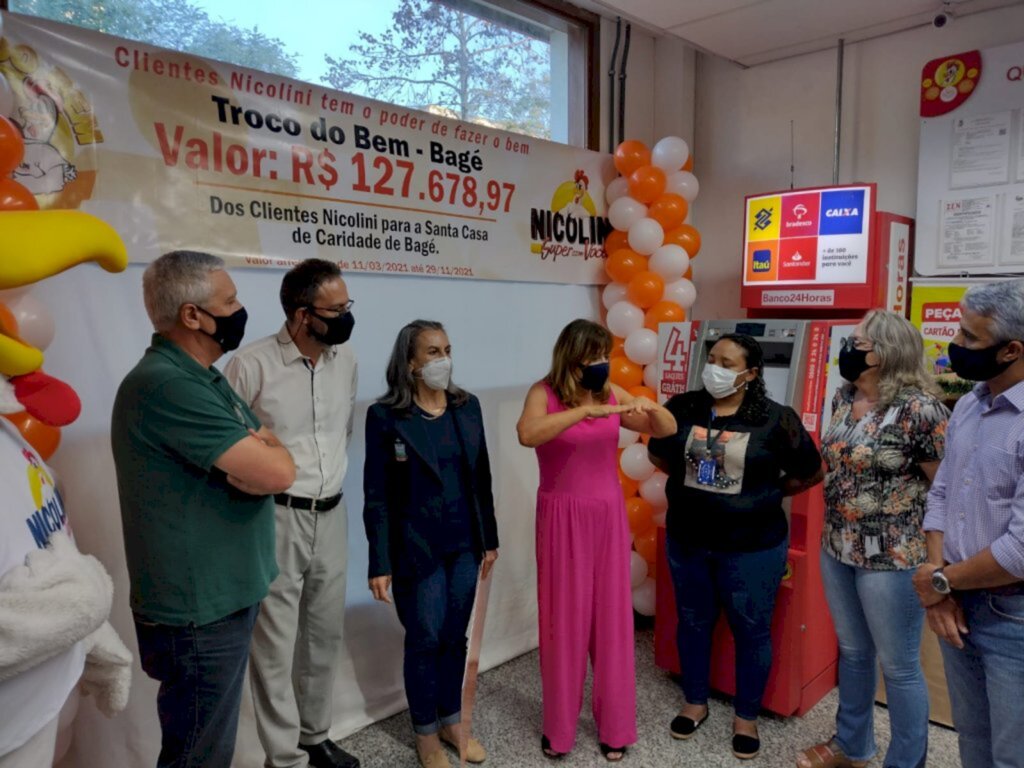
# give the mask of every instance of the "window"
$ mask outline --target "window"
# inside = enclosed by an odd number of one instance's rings
[[[597,146],[597,121],[588,117],[598,86],[596,69],[598,17],[555,0],[304,0],[301,4],[269,0],[107,0],[102,4],[85,0],[7,0],[11,11],[52,19],[167,48],[174,49],[458,119],[580,146]]]

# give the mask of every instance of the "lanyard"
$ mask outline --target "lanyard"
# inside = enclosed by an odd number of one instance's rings
[[[714,446],[726,430],[726,424],[723,424],[719,430],[717,435],[712,436],[712,423],[716,417],[715,414],[715,409],[712,407],[710,412],[707,431],[705,455],[707,457],[711,457]]]

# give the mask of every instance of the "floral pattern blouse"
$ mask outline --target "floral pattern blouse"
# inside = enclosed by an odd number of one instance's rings
[[[852,417],[853,388],[845,385],[838,390],[833,400],[833,418],[822,441],[822,454],[827,466],[824,489],[826,511],[822,546],[825,551],[845,564],[876,570],[904,570],[914,568],[926,560],[926,548],[923,524],[929,483],[918,464],[942,460],[949,411],[939,400],[918,390],[907,389],[901,392],[887,408],[875,408],[856,421]]]

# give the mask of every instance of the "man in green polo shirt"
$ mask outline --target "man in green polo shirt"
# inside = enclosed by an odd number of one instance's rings
[[[276,574],[273,494],[287,490],[295,480],[295,467],[287,450],[259,421],[212,364],[225,352],[238,348],[247,317],[221,259],[204,253],[177,250],[161,257],[148,267],[142,279],[146,309],[156,332],[143,358],[121,383],[113,408],[112,437],[135,624],[143,671],[161,683],[157,699],[163,739],[157,767],[227,768],[233,756],[242,687],[253,626],[260,604]]]

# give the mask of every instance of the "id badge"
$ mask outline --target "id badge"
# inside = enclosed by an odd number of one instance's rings
[[[407,452],[405,443],[400,440],[394,440],[394,456],[396,462],[403,462],[407,461]]]
[[[697,483],[701,485],[713,485],[717,474],[717,462],[712,458],[705,458],[700,460],[697,472]]]

